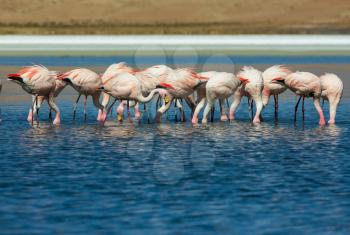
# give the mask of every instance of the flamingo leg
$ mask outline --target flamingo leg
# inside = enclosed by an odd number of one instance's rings
[[[60,124],[61,120],[60,119],[60,111],[58,107],[55,102],[54,98],[54,94],[52,93],[50,93],[48,99],[48,103],[51,109],[52,108],[56,113],[55,118],[53,122],[54,125],[59,124]]]
[[[81,97],[81,95],[80,93],[75,103],[73,113],[73,120],[75,120],[76,115],[76,111],[80,97]]]
[[[274,95],[274,104],[275,118],[275,122],[278,122],[278,95]]]
[[[253,111],[253,107],[254,103],[253,99],[250,99],[250,108],[249,108],[251,115],[251,120],[253,120],[254,116]]]
[[[182,106],[181,111],[181,118],[182,120],[180,121],[185,122],[186,122],[185,114],[184,110],[183,101],[184,100],[180,99],[181,105]],[[192,111],[192,108],[191,109]]]
[[[303,95],[302,102],[302,119],[304,123],[305,117],[305,105],[304,104],[305,98]]]
[[[319,115],[319,125],[325,125],[325,120],[322,108],[320,104],[320,98],[315,98],[314,96],[313,100],[314,98],[314,105]]]
[[[300,101],[302,97],[303,96],[300,96],[296,104],[295,108],[294,112],[295,110],[294,117],[294,123],[296,123],[297,115],[298,108]]]
[[[127,114],[129,121],[131,119],[130,110],[130,104],[128,99],[127,102]]]
[[[211,122],[214,122],[215,108],[215,102],[213,106],[212,105],[211,114]]]
[[[215,98],[209,97],[207,97],[207,104],[204,110],[203,114],[202,123],[205,124],[207,123],[208,116],[211,111],[213,106],[214,106],[215,102]]]
[[[32,113],[36,104],[38,94],[37,96],[36,94],[34,98],[33,99],[31,111],[32,109]],[[31,123],[33,127],[34,124],[34,115],[32,115],[31,118]]]
[[[37,125],[39,125],[39,112],[40,106],[38,104],[38,97],[37,95],[35,101],[36,113]]]
[[[235,116],[235,112],[239,105],[240,105],[242,97],[241,93],[237,92],[235,93],[234,94],[234,98],[232,103],[231,104],[229,114],[229,118],[231,121],[234,120]]]
[[[116,102],[117,101],[116,97],[114,100],[108,109],[107,108],[107,112],[108,114]],[[107,118],[107,114],[104,120],[104,122],[105,122]]]
[[[175,109],[174,108],[175,114],[175,120],[177,123],[177,99],[175,99],[174,103],[174,107]]]
[[[156,102],[156,112],[158,110],[159,104],[161,98],[159,94]]]
[[[227,121],[228,119],[226,114],[225,105],[225,100],[223,99],[219,99],[220,109],[220,113],[221,115],[220,120],[223,121]]]
[[[195,109],[196,109],[196,104],[194,100],[190,97],[186,97],[185,100],[189,107],[190,107],[191,111],[191,118],[193,117]]]
[[[53,109],[49,108],[49,120],[52,121],[52,110]]]
[[[150,116],[147,108],[147,104],[145,102],[144,105],[144,112],[142,113],[147,113],[147,121],[149,125],[150,123]]]
[[[163,107],[160,107],[157,111],[156,118],[156,122],[161,122],[162,114],[165,112],[167,112],[171,105],[173,100],[173,97],[169,96],[169,100],[168,102],[164,102],[162,106]]]
[[[205,104],[206,99],[204,96],[197,105],[193,115],[192,118],[192,123],[194,124],[198,123],[198,117],[199,113]]]
[[[85,94],[84,107],[84,121],[88,120],[87,119],[87,112],[86,108],[87,104],[87,97]]]

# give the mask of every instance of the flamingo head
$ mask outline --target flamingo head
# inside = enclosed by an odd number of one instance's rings
[[[242,77],[238,77],[238,78],[242,83],[244,85],[248,84],[250,82],[249,79]]]
[[[24,83],[23,79],[20,74],[9,74],[7,75],[8,79],[8,80],[19,83]]]

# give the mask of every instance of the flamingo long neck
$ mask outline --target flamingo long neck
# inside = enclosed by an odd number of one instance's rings
[[[155,94],[159,93],[163,90],[161,89],[155,89],[151,91],[147,97],[144,97],[140,91],[139,95],[137,96],[137,100],[142,103],[147,103],[151,101]]]

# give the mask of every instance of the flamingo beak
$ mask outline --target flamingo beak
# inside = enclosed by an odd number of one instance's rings
[[[7,75],[8,79],[8,80],[13,81],[17,81],[23,83],[23,81],[22,77],[18,74],[9,74]]]

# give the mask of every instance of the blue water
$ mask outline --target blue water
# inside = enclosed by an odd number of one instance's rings
[[[282,99],[278,126],[274,123],[272,105],[264,111],[265,122],[260,125],[251,125],[245,101],[238,110],[237,121],[230,123],[222,123],[217,120],[205,126],[193,126],[189,123],[174,122],[174,108],[169,114],[169,121],[164,120],[162,124],[147,124],[146,118],[140,122],[125,120],[122,124],[110,119],[103,127],[94,121],[96,110],[92,105],[88,105],[89,119],[84,123],[81,107],[76,121],[72,122],[72,102],[68,100],[59,100],[62,111],[62,125],[57,127],[50,124],[46,105],[42,111],[39,126],[26,123],[26,114],[29,102],[2,103],[2,121],[0,125],[0,234],[48,234],[52,233],[101,234],[121,233],[126,234],[350,234],[350,150],[349,109],[350,99],[344,99],[338,113],[338,125],[321,127],[317,123],[317,116],[311,102],[307,101],[305,124],[300,119],[295,127],[292,119],[294,99]]]

